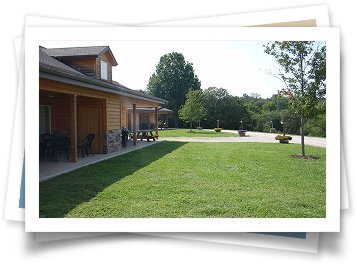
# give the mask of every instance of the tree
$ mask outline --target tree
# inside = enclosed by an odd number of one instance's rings
[[[243,120],[245,127],[253,128],[254,127],[249,125],[252,123],[251,113],[249,112],[248,107],[244,104],[244,100],[236,96],[230,95],[226,89],[222,88],[213,87],[209,87],[203,91],[204,97],[204,106],[207,110],[206,120],[203,123],[205,128],[214,128],[216,124],[218,118],[219,120],[220,127],[227,129],[238,129],[240,126],[240,121]]]
[[[185,103],[179,111],[179,118],[183,120],[190,123],[190,132],[192,132],[192,122],[199,122],[204,118],[206,113],[206,109],[203,106],[203,95],[202,90],[190,90],[186,95],[187,99]]]
[[[315,117],[308,120],[307,120],[305,132],[306,130],[307,134],[307,135],[312,136],[326,137],[326,111],[324,111],[323,114],[318,115]],[[326,101],[325,99],[321,99],[319,103],[321,107],[322,108],[326,108]]]
[[[203,91],[204,97],[204,106],[207,110],[207,118],[205,124],[204,122],[204,127],[209,128],[215,128],[217,119],[221,120],[220,121],[220,125],[225,125],[225,120],[224,116],[226,113],[226,107],[225,107],[227,100],[231,96],[226,89],[222,88],[213,87],[209,87]]]
[[[262,106],[263,112],[267,113],[266,112],[276,111],[275,110],[277,109],[277,105],[273,102],[272,101],[268,101]]]
[[[275,41],[263,46],[265,48],[264,52],[275,57],[277,65],[274,72],[268,71],[267,73],[281,80],[287,86],[278,92],[280,95],[289,99],[290,106],[300,115],[301,155],[305,157],[304,132],[304,124],[306,119],[314,117],[322,113],[324,109],[319,107],[319,100],[324,97],[326,93],[326,46],[324,42],[306,41]]]
[[[194,90],[200,89],[201,84],[193,69],[192,63],[185,61],[184,57],[181,53],[173,52],[172,53],[166,54],[161,57],[155,71],[150,78],[146,90],[149,95],[151,95],[168,100],[169,102],[167,107],[173,111],[173,114],[175,123],[175,127],[178,127],[178,112],[180,108],[185,102],[186,98],[185,96],[189,91],[189,89]]]

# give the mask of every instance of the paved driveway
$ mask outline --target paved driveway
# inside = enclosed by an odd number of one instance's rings
[[[216,137],[212,138],[204,137],[175,137],[159,138],[172,141],[182,141],[211,142],[261,142],[274,143],[278,143],[278,141],[274,139],[277,134],[269,133],[251,132],[247,131],[245,137]],[[305,144],[308,145],[326,148],[326,138],[309,137],[305,136]],[[301,144],[301,136],[292,136],[293,139],[289,142],[295,144]],[[237,130],[222,130],[222,132],[228,132],[238,134]]]

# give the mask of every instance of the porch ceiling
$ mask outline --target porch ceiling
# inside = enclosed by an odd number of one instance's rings
[[[122,99],[122,107],[132,108],[135,103],[138,108],[141,107],[159,107],[159,104],[155,102],[132,98],[133,97],[123,96]],[[39,98],[44,99],[56,100],[63,99],[68,99],[69,101],[70,94],[53,91],[40,89],[39,92]],[[80,95],[77,95],[77,99],[81,99],[96,98],[94,97],[88,97]]]
[[[59,99],[68,99],[69,101],[70,95],[70,94],[63,93],[51,91],[43,90],[40,89],[39,92],[39,98],[44,99],[50,99],[54,100]],[[90,98],[88,97],[78,95],[77,98],[77,99],[86,98]]]

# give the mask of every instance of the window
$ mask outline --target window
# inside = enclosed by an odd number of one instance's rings
[[[43,134],[47,134],[51,133],[50,128],[50,106],[39,106],[39,138],[41,142],[41,135]]]
[[[104,61],[101,61],[101,78],[107,80],[108,80],[108,63]]]
[[[141,124],[139,126],[139,130],[147,130],[149,129],[148,125],[149,119],[149,115],[140,115]]]

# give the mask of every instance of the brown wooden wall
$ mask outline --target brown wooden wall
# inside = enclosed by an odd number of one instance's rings
[[[113,61],[111,58],[110,53],[106,52],[98,58],[94,58],[74,59],[63,59],[60,61],[78,70],[83,73],[101,80],[101,62],[102,60],[108,63],[108,81],[112,83],[112,69]]]
[[[108,101],[107,106],[108,116],[108,129],[106,130],[117,130],[121,129],[121,105],[120,98],[118,97],[113,97],[106,100]]]
[[[62,59],[61,62],[62,62],[90,76],[95,76],[96,66],[96,59],[94,58],[87,58],[85,59]]]
[[[51,100],[40,98],[39,104],[49,106],[51,107],[51,132],[60,131],[71,131],[70,122],[71,119],[70,114],[70,104],[69,99],[61,99]],[[94,107],[100,108],[102,113],[102,118],[103,122],[106,118],[105,113],[103,110],[103,99],[97,99],[77,98],[77,114],[79,108],[83,108]],[[101,124],[102,130],[109,130],[104,126],[104,122]]]
[[[121,120],[122,118],[121,122],[123,128],[124,126],[128,128],[129,124],[128,126],[128,114],[127,109],[126,107],[122,107],[121,110]]]
[[[155,123],[155,113],[147,112],[138,112],[137,115],[137,123],[141,123],[142,122],[141,119],[142,116],[149,116],[149,119],[150,123]]]

